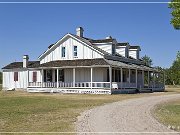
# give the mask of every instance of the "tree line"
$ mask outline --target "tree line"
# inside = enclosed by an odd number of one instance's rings
[[[2,84],[2,72],[0,72],[0,84]]]
[[[168,85],[180,85],[180,51],[178,51],[176,57],[176,58],[173,62],[171,66],[168,68],[154,67],[157,68],[159,70],[163,71],[165,74],[165,84]],[[141,58],[147,66],[151,66],[153,65],[152,60],[151,58],[146,55]]]

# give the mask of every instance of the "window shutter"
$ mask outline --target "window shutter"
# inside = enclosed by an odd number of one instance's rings
[[[33,82],[36,82],[37,80],[37,72],[33,72]]]
[[[18,81],[18,72],[14,72],[14,81]]]

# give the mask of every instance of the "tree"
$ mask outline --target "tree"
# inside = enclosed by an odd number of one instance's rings
[[[0,84],[2,84],[2,72],[0,72]]]
[[[172,10],[171,15],[172,13],[173,18],[171,19],[171,23],[174,27],[175,29],[179,30],[180,28],[180,0],[171,0],[171,2],[169,4],[169,8],[173,9]]]
[[[180,51],[178,51],[177,54],[176,59],[173,63],[169,70],[170,70],[169,73],[170,71],[170,75],[173,85],[180,85]]]
[[[153,65],[152,60],[149,56],[146,55],[141,58],[145,64],[145,65],[150,66],[152,66]]]

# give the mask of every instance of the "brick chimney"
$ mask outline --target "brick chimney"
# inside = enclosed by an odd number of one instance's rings
[[[28,63],[29,57],[28,55],[24,55],[23,58],[23,68],[27,68],[28,67]]]
[[[77,29],[76,27],[76,35],[80,37],[83,37],[83,31],[84,31],[82,27],[78,27]]]

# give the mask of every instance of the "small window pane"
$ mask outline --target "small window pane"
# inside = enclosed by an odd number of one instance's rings
[[[74,46],[74,55],[76,58],[77,54],[77,46]]]
[[[65,47],[62,47],[62,57],[65,57]]]

